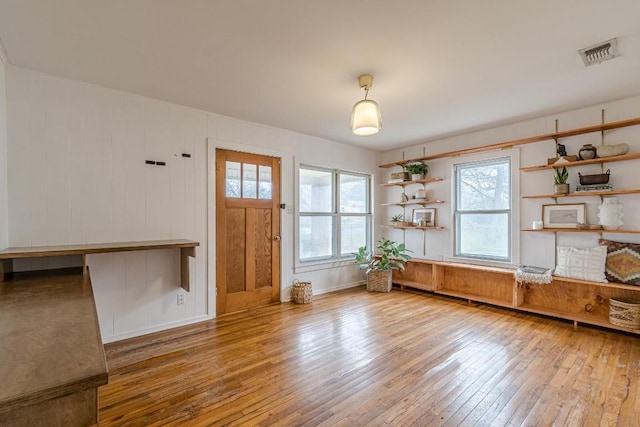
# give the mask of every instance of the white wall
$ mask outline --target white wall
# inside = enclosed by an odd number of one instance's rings
[[[601,124],[601,110],[605,109],[605,121],[610,122],[640,117],[640,96],[518,123],[511,125],[449,138],[382,153],[382,163],[389,163],[404,158],[412,158],[467,148],[555,132],[555,119],[558,119],[559,131]],[[399,240],[405,239],[408,246],[415,251],[415,257],[439,260],[452,256],[452,173],[454,164],[473,160],[479,155],[467,155],[453,158],[433,160],[427,162],[430,167],[429,176],[445,178],[442,182],[429,184],[428,197],[444,200],[444,204],[429,205],[437,208],[438,225],[446,226],[446,230],[425,232],[426,240],[424,244],[422,231],[405,231],[389,230],[390,237]],[[599,234],[539,233],[519,232],[520,254],[512,263],[553,267],[555,259],[555,245],[585,247],[598,245]],[[524,145],[510,150],[494,151],[495,156],[501,156],[517,150],[520,160],[520,167],[547,164],[547,158],[555,156],[555,144],[553,140]],[[611,182],[615,189],[640,189],[640,164],[637,160],[607,164],[605,168],[611,169]],[[521,195],[551,194],[553,182],[551,171],[519,173],[519,188],[514,189]],[[542,205],[555,203],[552,199],[518,199],[514,200],[519,211],[515,218],[517,228],[531,228],[532,221],[541,219]],[[607,145],[625,142],[630,145],[630,152],[640,152],[640,125],[605,132],[604,138]],[[623,195],[618,198],[624,205],[624,228],[640,230],[640,197],[636,195]],[[582,145],[590,143],[596,145],[601,143],[600,132],[563,139],[559,142],[566,145],[568,154],[576,154]],[[599,196],[558,199],[559,203],[587,203],[587,222],[597,223],[597,207],[601,202]],[[568,169],[572,191],[579,182],[578,174],[602,173],[599,164]],[[399,201],[401,190],[395,188],[381,190],[380,199],[387,202]],[[605,234],[604,238],[621,241],[640,242],[640,236],[631,234]],[[383,209],[378,218],[381,224],[387,223],[392,214],[401,212],[399,206]],[[379,179],[383,181],[389,180],[389,173],[400,169],[382,169]]]
[[[293,207],[295,162],[299,158],[313,164],[328,165],[373,173],[377,172],[378,153],[238,120],[88,84],[54,77],[10,66],[7,70],[9,215],[9,246],[22,246],[185,238],[200,241],[195,260],[191,261],[191,292],[185,294],[185,305],[177,306],[176,299],[179,289],[179,259],[177,250],[91,255],[88,259],[93,282],[103,340],[108,342],[215,316],[215,244],[215,233],[213,211],[208,212],[208,191],[216,189],[206,181],[214,176],[207,155],[213,160],[215,146],[282,157],[282,201]],[[282,213],[282,298],[287,301],[293,278],[313,281],[315,294],[353,285],[363,278],[354,265],[297,274],[294,270],[293,249],[293,214]],[[73,265],[79,261],[46,259],[17,263],[20,269]],[[144,165],[144,159],[167,161],[166,167]],[[191,159],[180,157],[182,152],[192,153]]]
[[[7,133],[6,100],[6,68],[0,54],[0,249],[8,247],[8,199],[7,178],[8,174],[7,169]]]

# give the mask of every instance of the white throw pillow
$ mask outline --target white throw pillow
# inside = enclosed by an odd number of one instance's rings
[[[559,246],[557,249],[557,265],[554,272],[555,275],[565,277],[590,281],[606,283],[605,270],[607,251],[605,246],[601,246],[583,249],[570,247],[563,247]]]

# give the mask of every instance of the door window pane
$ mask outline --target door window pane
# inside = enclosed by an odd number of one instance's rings
[[[242,168],[243,173],[242,186],[242,198],[251,198],[253,199],[257,198],[257,167],[255,164],[251,164],[243,163]]]
[[[308,212],[329,213],[333,211],[333,194],[332,190],[333,182],[333,171],[300,168],[299,173],[299,208],[300,212]]]
[[[368,197],[367,178],[361,175],[352,175],[341,173],[340,176],[340,213],[368,213],[367,201]]]
[[[272,199],[272,169],[270,166],[258,165],[259,176],[259,180],[258,182],[259,188],[258,199]]]
[[[299,247],[301,259],[311,259],[331,257],[333,252],[333,218],[330,216],[304,216],[299,218]]]
[[[240,176],[241,164],[238,162],[226,161],[226,192],[225,190],[226,197],[237,198],[241,198],[240,183]]]
[[[341,219],[341,225],[340,230],[341,234],[340,247],[340,255],[343,256],[358,252],[358,248],[362,246],[367,246],[367,216],[343,216]]]

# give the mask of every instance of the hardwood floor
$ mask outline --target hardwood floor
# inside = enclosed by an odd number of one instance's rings
[[[481,426],[551,426],[640,425],[640,340],[634,336],[587,327],[574,328],[571,323],[484,305],[469,306],[465,301],[416,292],[367,293],[362,287],[315,297],[310,305],[276,304],[245,313],[224,316],[212,321],[106,345],[110,384],[99,388],[100,425],[155,425],[380,426],[476,425]]]

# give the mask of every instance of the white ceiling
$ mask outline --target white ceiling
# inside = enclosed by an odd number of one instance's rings
[[[640,94],[640,1],[636,0],[394,0],[33,0],[0,0],[0,36],[10,62],[19,66],[315,136],[381,150],[416,144],[443,137]],[[383,131],[372,137],[355,137],[349,132],[350,107],[362,97],[356,77],[365,71],[376,77],[369,96],[380,104],[383,117]],[[585,69],[577,50],[618,36],[620,57]]]

